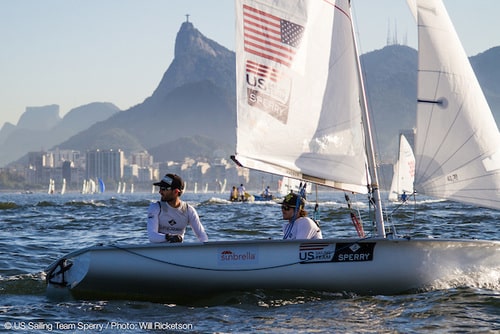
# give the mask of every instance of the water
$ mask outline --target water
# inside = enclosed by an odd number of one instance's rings
[[[63,254],[98,243],[124,242],[129,243],[147,243],[146,228],[146,211],[150,202],[158,199],[159,195],[142,193],[118,195],[107,193],[96,195],[0,194],[0,299],[0,331],[68,333],[72,332],[139,333],[163,332],[216,333],[250,332],[285,333],[290,332],[345,333],[422,333],[491,332],[500,331],[500,273],[494,271],[491,277],[482,277],[474,280],[457,277],[457,281],[428,292],[390,296],[359,296],[354,294],[301,291],[256,291],[226,294],[182,305],[113,300],[57,300],[46,298],[44,269]],[[196,207],[211,240],[231,240],[281,238],[281,212],[278,204],[272,202],[232,203],[225,200],[226,195],[186,193],[182,198]],[[391,214],[393,220],[405,222],[398,229],[398,233],[409,233],[423,237],[446,237],[500,239],[499,225],[500,211],[480,209],[444,201],[419,200],[417,213],[410,204]],[[319,197],[323,235],[327,237],[356,237],[356,232],[351,223],[343,194],[321,191]],[[362,196],[351,199],[365,216],[367,208]],[[195,240],[193,232],[188,230],[186,242]],[[365,231],[370,232],[370,225],[365,223]]]

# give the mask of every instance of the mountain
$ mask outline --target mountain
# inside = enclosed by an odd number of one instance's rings
[[[48,130],[52,128],[58,124],[61,120],[59,113],[59,106],[54,104],[52,105],[37,107],[27,107],[25,113],[22,114],[19,120],[17,125],[18,129],[27,129],[31,130],[40,131]]]
[[[9,122],[4,123],[4,124],[0,130],[0,143],[3,147],[3,145],[9,136],[16,131],[16,126]]]
[[[500,124],[500,45],[470,58],[471,64],[477,76],[484,93],[493,112],[497,125]]]
[[[183,160],[186,156],[206,158],[208,159],[219,158],[227,158],[233,153],[234,149],[232,145],[222,144],[206,137],[196,135],[198,136],[186,137],[182,137],[175,140],[149,149],[149,152],[159,161],[168,161],[170,160],[179,161]]]
[[[391,45],[378,50],[362,55],[361,60],[366,85],[368,105],[373,114],[373,122],[376,134],[376,143],[382,160],[391,159],[396,153],[398,146],[397,140],[400,129],[412,129],[415,125],[415,117],[417,94],[417,51],[407,46]]]
[[[71,110],[61,119],[59,115],[59,105],[52,105],[40,107],[27,107],[16,127],[9,123],[4,125],[0,132],[0,143],[2,147],[0,154],[0,165],[6,164],[22,157],[28,152],[33,151],[46,150],[74,135],[88,128],[93,124],[106,119],[120,110],[115,105],[110,103],[103,103],[95,102]]]

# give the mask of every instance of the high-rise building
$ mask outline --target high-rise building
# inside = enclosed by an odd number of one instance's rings
[[[86,179],[93,179],[100,178],[106,181],[110,180],[117,181],[121,180],[123,176],[124,160],[124,152],[121,150],[97,150],[87,151],[86,156]]]

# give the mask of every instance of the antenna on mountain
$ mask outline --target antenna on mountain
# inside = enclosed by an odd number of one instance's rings
[[[386,46],[389,46],[391,44],[390,39],[391,32],[390,25],[390,20],[388,17],[388,23],[387,28],[388,26],[387,33]]]
[[[398,39],[398,32],[397,21],[395,18],[394,23],[394,32],[393,41],[393,45],[397,45],[399,44]]]
[[[186,18],[186,22],[189,22],[189,18],[190,14],[185,14]]]

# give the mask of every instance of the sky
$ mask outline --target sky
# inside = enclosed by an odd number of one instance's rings
[[[73,108],[93,102],[110,102],[124,110],[141,103],[152,94],[174,57],[175,37],[188,13],[190,22],[204,35],[231,50],[235,50],[234,0],[0,0],[0,129],[6,121],[15,125],[28,106],[59,105],[61,118]],[[354,21],[358,36],[360,52],[364,53],[383,48],[397,31],[398,42],[416,48],[416,27],[405,0],[352,0]],[[500,0],[443,0],[468,55],[475,55],[495,46],[500,46]]]

